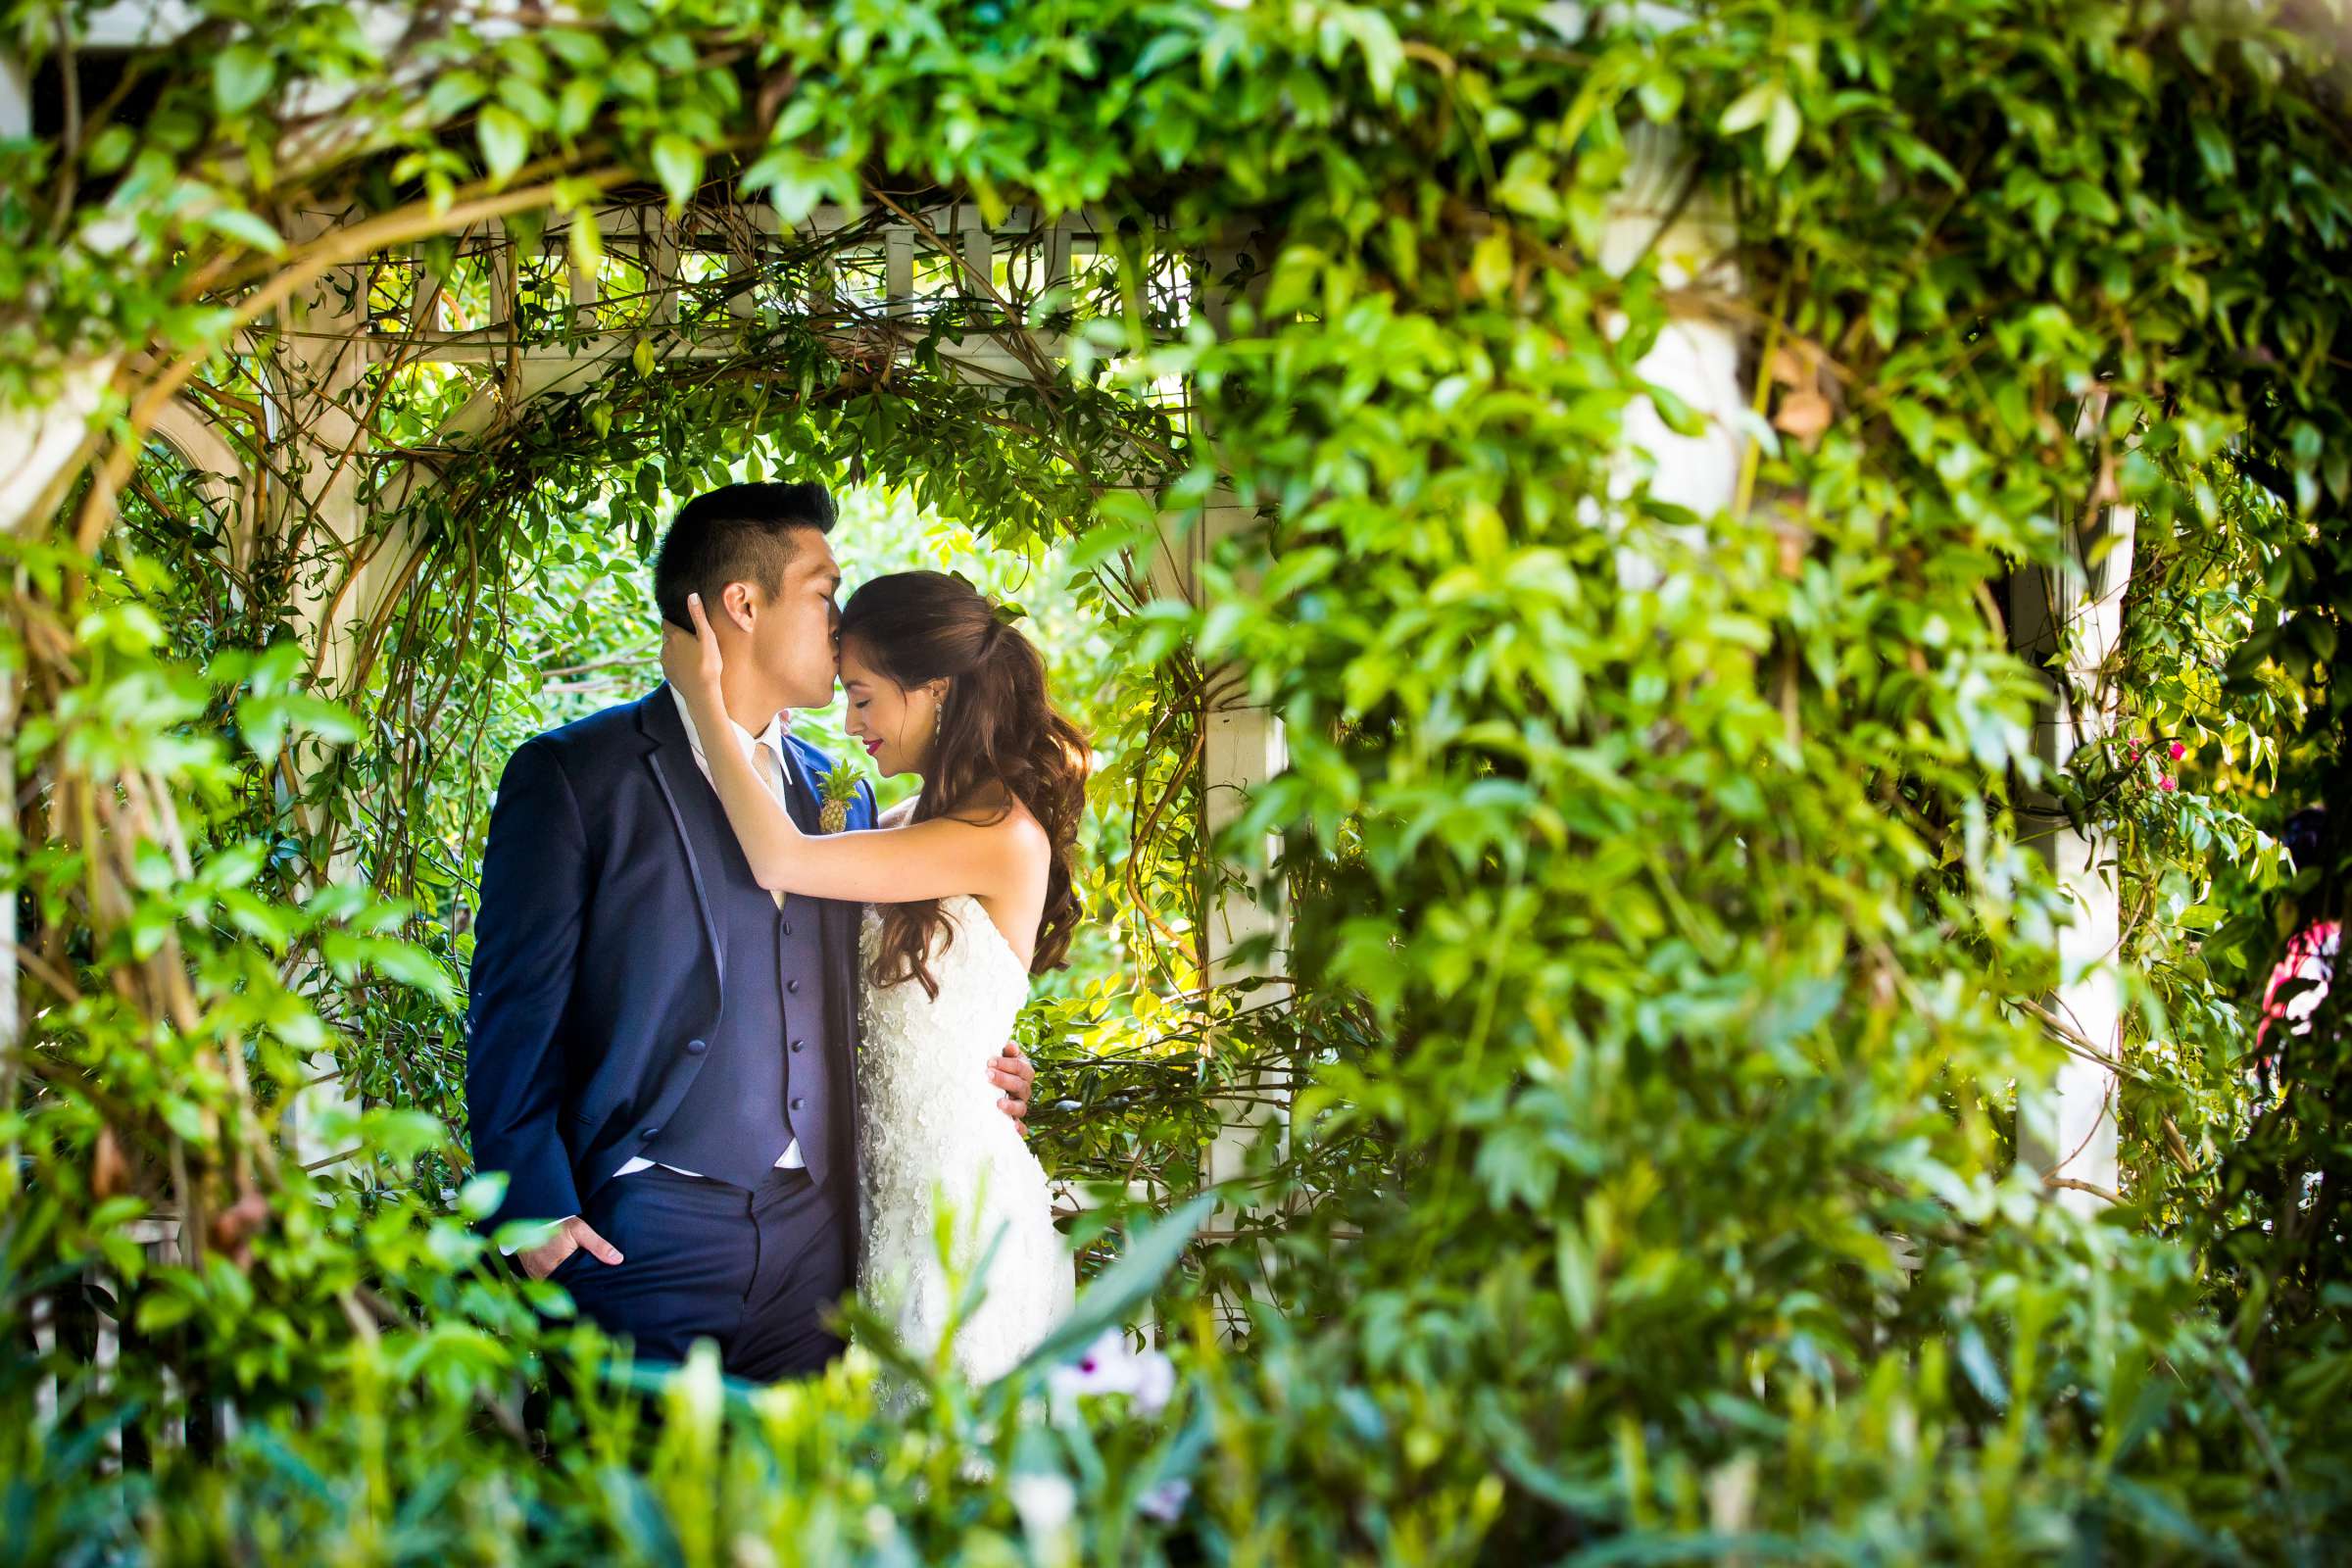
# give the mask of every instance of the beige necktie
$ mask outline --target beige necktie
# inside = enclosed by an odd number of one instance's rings
[[[755,762],[761,781],[778,806],[789,813],[789,805],[785,797],[781,758],[768,741],[762,739],[755,743]],[[779,910],[785,906],[786,896],[781,890],[770,890],[772,900]]]

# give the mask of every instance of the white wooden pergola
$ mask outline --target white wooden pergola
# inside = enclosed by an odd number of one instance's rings
[[[1051,220],[1018,206],[990,222],[971,201],[820,209],[790,224],[763,203],[698,201],[679,212],[653,195],[599,204],[587,237],[574,218],[539,223],[526,252],[497,216],[456,226],[457,276],[436,275],[419,246],[385,250],[358,246],[259,322],[239,343],[264,389],[254,428],[224,429],[217,407],[180,395],[153,411],[150,433],[184,461],[225,529],[232,557],[273,533],[308,526],[328,568],[304,576],[294,609],[317,690],[347,694],[370,653],[353,633],[406,589],[422,552],[407,512],[439,478],[432,464],[370,451],[365,389],[375,370],[459,368],[477,387],[424,445],[455,452],[492,442],[529,417],[535,405],[641,364],[740,360],[746,334],[784,317],[817,321],[851,358],[905,366],[943,311],[983,308],[991,321],[930,350],[953,375],[982,389],[1037,385],[1088,350],[1054,331],[1026,326],[1006,290],[1035,301],[1099,257],[1116,219],[1081,214]],[[12,529],[38,521],[119,365],[105,358],[68,368],[63,396],[38,408],[0,410],[0,513]],[[1212,836],[1242,812],[1250,789],[1284,763],[1279,721],[1249,703],[1240,681],[1214,679],[1199,787]],[[1212,987],[1269,980],[1283,969],[1281,897],[1265,860],[1228,882],[1198,940]],[[1215,499],[1199,527],[1172,518],[1153,559],[1136,564],[1152,593],[1199,598],[1199,565],[1246,519],[1227,494]],[[1287,1084],[1252,1084],[1203,1163],[1204,1182],[1238,1179],[1252,1141],[1283,1124]],[[101,15],[83,51],[144,45],[172,24],[172,8],[124,6]],[[305,1092],[287,1116],[305,1163],[332,1153],[306,1130],[343,1098],[330,1081]],[[22,71],[0,54],[0,135],[36,132]],[[299,245],[363,231],[347,214],[303,213],[285,237]],[[524,324],[526,289],[558,281],[571,319]],[[14,1029],[16,968],[0,965],[0,1028]],[[823,256],[811,287],[781,291],[771,279]],[[1209,292],[1200,276],[1163,279],[1182,303]],[[487,310],[461,313],[459,293],[487,294]],[[1171,1196],[1140,1185],[1128,1197],[1152,1201]],[[270,471],[256,472],[252,452],[267,445]]]
[[[698,205],[673,214],[657,198],[607,203],[594,214],[596,263],[579,265],[574,221],[544,226],[526,257],[495,219],[458,236],[462,263],[488,276],[491,310],[471,324],[456,324],[450,305],[457,284],[410,257],[392,258],[407,290],[398,331],[366,307],[383,292],[384,256],[368,256],[324,274],[255,352],[264,357],[271,426],[296,451],[281,467],[298,485],[257,485],[208,409],[181,398],[163,411],[154,432],[215,482],[214,500],[238,530],[289,529],[298,517],[324,534],[323,556],[349,564],[306,581],[296,609],[317,684],[338,694],[365,678],[366,648],[345,628],[366,624],[409,584],[422,553],[408,508],[439,480],[432,465],[407,460],[377,474],[374,506],[361,499],[368,431],[354,415],[371,370],[458,366],[478,377],[477,388],[425,444],[456,451],[491,441],[529,418],[534,405],[645,363],[740,361],[742,335],[770,312],[822,319],[847,352],[866,362],[905,365],[940,312],[981,303],[997,308],[998,327],[931,349],[952,374],[982,389],[1030,385],[1068,362],[1074,347],[1057,334],[1020,326],[998,290],[1011,268],[1032,296],[1057,287],[1100,251],[1099,229],[1083,218],[1048,222],[1017,207],[992,226],[970,202],[894,211],[824,208],[787,226],[763,204]],[[1213,710],[1202,782],[1214,832],[1239,811],[1249,787],[1281,763],[1279,725],[1223,681]],[[1280,956],[1241,961],[1236,951],[1280,927],[1279,903],[1262,874],[1223,899],[1202,944],[1218,985],[1273,972]],[[1198,596],[1197,564],[1243,519],[1229,503],[1208,508],[1206,527],[1168,527],[1156,557],[1142,568],[1155,592]],[[554,334],[517,335],[522,289],[530,276],[561,279],[573,324]],[[764,284],[783,258],[813,253],[848,261],[808,295],[775,297]],[[303,240],[325,236],[339,220],[312,214]],[[1212,1170],[1239,1169],[1218,1156]]]
[[[1103,225],[1082,214],[1055,218],[1016,209],[991,221],[970,202],[820,210],[791,223],[759,203],[614,200],[596,211],[594,243],[563,221],[539,231],[535,253],[518,252],[494,212],[460,225],[464,278],[437,277],[413,249],[372,247],[346,214],[306,214],[307,238],[349,232],[352,253],[266,319],[250,346],[263,363],[265,434],[294,451],[275,483],[254,473],[212,411],[184,397],[158,411],[153,430],[209,479],[220,514],[248,536],[306,518],[345,565],[305,586],[299,615],[318,685],[338,692],[365,663],[345,629],[404,591],[419,548],[402,525],[403,504],[437,481],[432,466],[412,460],[378,480],[381,501],[362,504],[367,428],[356,408],[368,373],[386,365],[461,367],[481,381],[434,438],[451,450],[494,440],[552,393],[576,392],[647,354],[663,361],[739,356],[744,333],[777,312],[822,320],[862,358],[902,364],[943,307],[988,306],[993,324],[938,351],[952,373],[980,386],[1033,385],[1087,348],[1026,324],[1005,292],[1051,290],[1099,249]],[[2080,915],[2062,940],[2066,979],[2046,1006],[2069,1062],[2052,1083],[2021,1085],[2023,1147],[2061,1202],[2094,1207],[2117,1187],[2114,1093],[2121,1034],[2115,962],[2120,916],[2112,848],[2102,833],[2066,824],[2045,790],[2039,844]],[[2011,587],[2015,647],[2050,674],[2036,749],[2050,768],[2111,726],[2115,703],[2097,674],[2116,645],[2133,523],[2129,508],[2106,507],[2074,534],[2061,569],[2022,573]],[[1639,404],[1622,471],[1704,517],[1734,507],[1752,421],[1750,348],[1727,321],[1687,319],[1672,325],[1642,362],[1642,371],[1707,419],[1703,435],[1678,436]],[[1649,255],[1678,282],[1737,294],[1729,213],[1706,193],[1688,199],[1689,169],[1668,136],[1642,139],[1602,240],[1603,264],[1622,270]],[[99,358],[59,368],[61,396],[38,408],[0,410],[0,527],[39,527],[118,364]],[[1209,834],[1222,834],[1287,759],[1281,726],[1230,672],[1213,673],[1198,784]],[[1209,911],[1202,943],[1210,987],[1260,982],[1254,1002],[1279,1001],[1287,924],[1269,846],[1234,878]],[[1238,1181],[1258,1139],[1285,1136],[1288,1083],[1267,1082],[1231,1102],[1201,1170],[1205,1182],[1238,1182],[1218,1227],[1233,1235],[1251,1200]],[[1197,525],[1171,523],[1144,573],[1154,593],[1200,601],[1202,562],[1250,521],[1229,492],[1217,493]],[[515,331],[525,280],[560,278],[571,318],[565,329],[525,339]],[[129,6],[104,13],[85,49],[153,38],[172,8]],[[0,135],[35,132],[22,73],[0,55]],[[814,253],[858,262],[796,291],[772,280]],[[1221,322],[1225,305],[1208,274],[1176,280],[1188,307]],[[14,964],[0,964],[0,1050],[13,1048],[19,1013]],[[462,319],[449,301],[485,278],[489,309]],[[389,331],[377,301],[388,267],[405,279]],[[0,689],[0,750],[14,731],[8,692]],[[0,900],[0,943],[14,938],[14,903]],[[1647,563],[1628,557],[1620,568],[1638,585]]]

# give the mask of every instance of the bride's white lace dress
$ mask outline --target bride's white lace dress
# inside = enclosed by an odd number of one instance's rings
[[[955,1303],[954,1280],[969,1281],[986,1257],[985,1294],[957,1324],[952,1353],[956,1368],[973,1381],[993,1379],[1014,1366],[1071,1307],[1075,1274],[1068,1250],[1053,1222],[1047,1177],[1011,1119],[1003,1114],[985,1068],[1009,1038],[1030,987],[1027,970],[976,899],[958,895],[940,904],[956,934],[930,956],[936,999],[915,980],[862,987],[859,1131],[866,1216],[858,1288],[896,1325],[911,1352],[922,1358],[936,1349]],[[881,919],[870,907],[864,914],[860,954],[869,975]],[[951,1230],[949,1268],[942,1270],[936,1218],[944,1214]]]

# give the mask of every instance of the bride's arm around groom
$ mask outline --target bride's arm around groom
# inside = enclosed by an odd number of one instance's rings
[[[1023,809],[1004,810],[986,822],[947,814],[916,822],[905,811],[871,829],[829,835],[805,834],[769,794],[740,753],[712,757],[710,778],[756,879],[767,890],[802,896],[876,905],[973,894],[994,910],[1000,902],[1035,904],[1054,852],[1042,826]],[[722,654],[698,594],[687,600],[696,632],[691,636],[673,626],[665,630],[662,667],[700,726],[723,723]],[[1031,931],[1015,930],[1006,939],[1025,963],[1035,942]]]

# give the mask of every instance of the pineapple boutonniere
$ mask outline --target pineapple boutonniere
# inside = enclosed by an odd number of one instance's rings
[[[858,774],[847,763],[836,763],[824,776],[820,783],[819,794],[821,805],[818,822],[820,831],[825,834],[839,833],[846,828],[851,805],[856,799],[860,780]]]

